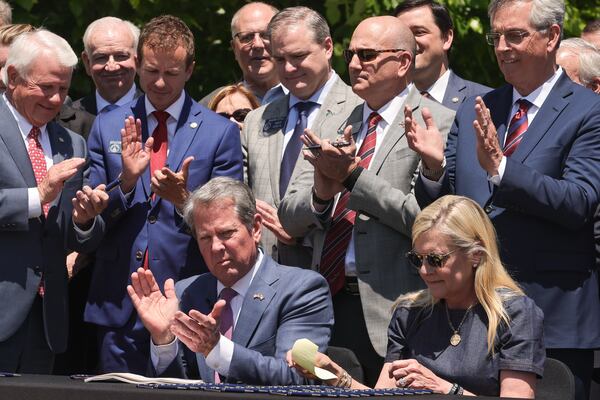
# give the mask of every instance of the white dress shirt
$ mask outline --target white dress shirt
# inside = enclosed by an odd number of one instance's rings
[[[234,347],[234,342],[221,334],[219,341],[206,358],[206,364],[223,376],[228,376],[230,366],[233,355]],[[238,293],[231,301],[231,306],[234,319],[234,330],[247,292],[255,276],[258,271],[263,258],[263,252],[259,249],[258,255],[254,265],[250,271],[234,284],[231,288]],[[151,340],[151,360],[157,374],[161,375],[177,356],[179,348],[177,339],[170,343],[165,345],[155,345]],[[220,293],[225,286],[219,281],[217,281],[217,293]]]
[[[436,81],[432,86],[427,89],[427,93],[428,93],[430,97],[439,103],[442,104],[449,81],[450,73],[450,69],[447,69]]]

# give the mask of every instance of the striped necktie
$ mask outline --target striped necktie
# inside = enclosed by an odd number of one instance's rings
[[[514,153],[514,152],[522,140],[524,135],[528,128],[527,112],[532,103],[525,99],[519,99],[517,102],[519,106],[518,110],[511,119],[503,151],[503,154],[507,157]]]
[[[356,214],[354,210],[346,208],[350,195],[350,191],[344,190],[341,194],[336,206],[333,216],[331,225],[326,235],[324,243],[319,271],[327,280],[329,284],[332,297],[343,288],[345,281],[345,257],[350,240]],[[382,117],[376,112],[372,112],[368,118],[368,124],[367,133],[360,149],[357,154],[361,159],[359,165],[364,168],[368,169],[376,147],[376,132],[377,124],[381,121]]]

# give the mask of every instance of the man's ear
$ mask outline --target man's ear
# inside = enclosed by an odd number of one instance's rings
[[[91,67],[90,60],[85,50],[81,52],[81,58],[86,72],[88,76],[91,76]]]
[[[589,88],[597,94],[599,94],[600,96],[600,77],[596,77],[586,86]]]
[[[7,65],[9,66],[5,66],[7,73],[7,81],[8,81],[6,86],[11,89],[15,88],[17,84],[17,82],[20,77],[19,73],[13,65]]]
[[[449,29],[445,34],[442,34],[443,44],[443,49],[447,52],[449,51],[451,47],[453,42],[453,38],[454,34],[453,29]]]

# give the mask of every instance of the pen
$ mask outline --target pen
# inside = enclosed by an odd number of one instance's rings
[[[350,145],[352,143],[345,141],[337,141],[331,143],[332,146],[338,148],[346,147]],[[321,149],[321,145],[319,144],[315,144],[313,145],[309,145],[304,147],[303,149],[306,150],[316,150]]]

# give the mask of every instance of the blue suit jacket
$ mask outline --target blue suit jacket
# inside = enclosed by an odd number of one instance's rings
[[[442,103],[446,107],[456,111],[466,98],[479,95],[482,95],[489,92],[491,88],[478,83],[466,80],[457,75],[451,70],[447,86]]]
[[[600,185],[600,97],[573,82],[563,73],[557,82],[531,124],[517,150],[507,159],[506,168],[500,185],[496,187],[488,181],[486,172],[480,167],[475,150],[475,136],[472,124],[475,119],[474,99],[468,99],[460,108],[449,136],[445,153],[447,161],[446,173],[440,196],[449,193],[470,197],[484,207],[497,231],[502,259],[509,271],[545,313],[544,330],[546,348],[592,348],[600,346],[600,306],[594,261],[594,245],[592,217],[599,199]],[[512,103],[512,86],[506,85],[483,96],[497,130],[500,143],[504,141]],[[419,179],[416,186],[416,195],[423,207],[431,202]]]
[[[0,96],[0,191],[0,295],[0,343],[12,336],[26,318],[37,293],[42,274],[45,282],[44,311],[44,328],[48,344],[54,352],[63,352],[66,347],[68,330],[67,295],[67,274],[65,264],[67,249],[83,251],[94,246],[93,238],[85,241],[78,240],[73,229],[71,200],[87,178],[89,171],[87,167],[80,169],[73,177],[66,181],[62,192],[51,205],[47,217],[28,218],[28,197],[27,188],[33,188],[37,186],[30,159],[17,123],[4,101]],[[86,142],[78,135],[63,128],[54,122],[48,122],[47,127],[54,164],[73,157],[87,158]],[[103,224],[99,218],[95,225],[97,229]]]
[[[232,339],[235,345],[227,382],[240,382],[248,384],[273,385],[301,384],[306,381],[293,370],[288,367],[285,358],[287,351],[291,349],[296,339],[307,338],[317,344],[321,353],[327,349],[333,323],[333,308],[327,283],[321,275],[311,270],[282,266],[265,254],[258,270],[248,290],[232,335]],[[180,302],[180,309],[187,314],[192,308],[208,315],[217,299],[217,280],[212,274],[208,273],[176,283],[176,289]],[[180,345],[180,358],[172,363],[164,374],[176,376],[199,377],[207,382],[214,382],[214,371],[207,366],[203,355],[191,352],[187,347]]]
[[[127,200],[118,189],[111,192],[108,206],[103,215],[107,225],[104,238],[96,254],[96,261],[84,320],[105,326],[116,327],[124,326],[134,309],[126,291],[132,272],[142,265],[144,251],[149,248],[150,266],[161,288],[168,277],[178,280],[206,271],[205,265],[188,228],[171,203],[158,197],[151,199],[149,167],[140,178],[131,197]],[[239,129],[236,125],[193,101],[187,94],[173,141],[169,145],[169,152],[167,162],[172,170],[180,170],[183,160],[190,155],[195,157],[189,168],[188,190],[193,190],[217,175],[243,180],[241,147]],[[141,119],[144,142],[148,137],[144,95],[129,104],[97,117],[89,139],[90,155],[92,162],[90,180],[95,185],[114,181],[121,172],[120,133],[125,118],[130,115]]]

